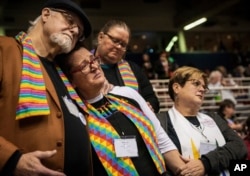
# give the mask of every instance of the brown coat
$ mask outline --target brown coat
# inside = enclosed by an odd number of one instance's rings
[[[64,169],[64,122],[59,100],[53,85],[46,71],[42,64],[41,65],[46,88],[46,95],[51,113],[47,116],[41,116],[31,117],[20,120],[15,120],[16,116],[16,109],[18,101],[20,83],[21,79],[22,63],[22,46],[12,38],[6,37],[0,37],[0,172],[3,167],[12,154],[18,149],[25,153],[26,152],[31,152],[37,150],[43,150],[41,151],[57,149],[57,154],[51,158],[44,160],[43,164],[52,169],[60,171]]]

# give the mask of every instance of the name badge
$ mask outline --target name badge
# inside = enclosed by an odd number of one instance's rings
[[[124,136],[120,139],[114,139],[114,145],[115,149],[116,157],[138,157],[138,149],[136,140],[135,136]]]
[[[79,111],[77,107],[71,100],[71,98],[70,100],[67,96],[63,96],[65,97],[62,97],[65,104],[67,108],[71,114],[77,117],[79,117]]]
[[[63,96],[65,97],[62,97],[65,104],[70,113],[76,117],[80,118],[80,120],[85,126],[86,124],[86,120],[83,114],[79,111],[77,107],[71,100],[70,98],[69,100],[67,96]]]
[[[215,143],[211,143],[210,141],[210,143],[206,141],[201,141],[200,144],[200,155],[207,154],[207,153],[216,149],[216,144]]]

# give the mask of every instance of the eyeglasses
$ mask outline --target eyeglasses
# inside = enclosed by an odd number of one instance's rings
[[[76,23],[72,15],[66,11],[61,9],[51,8],[50,9],[50,10],[61,13],[65,20],[68,24],[71,29],[75,27],[79,28],[78,29],[78,34],[79,32],[78,37],[79,41],[82,42],[85,38],[84,34],[83,33],[83,29],[77,24]]]
[[[114,37],[107,33],[104,33],[104,35],[107,35],[110,40],[111,40],[114,45],[118,47],[119,45],[120,47],[123,51],[126,51],[127,45],[128,44]]]
[[[83,61],[80,65],[79,65],[74,68],[76,69],[72,69],[70,73],[72,74],[80,71],[84,74],[86,74],[91,71],[92,65],[95,64],[99,67],[100,65],[100,57],[96,57],[92,55],[88,56],[91,57],[87,60],[88,59],[84,60]]]
[[[202,84],[201,81],[200,81],[196,79],[191,79],[186,81],[191,81],[191,84],[195,86],[197,88],[203,87],[201,88],[203,88],[205,93],[207,93],[209,90],[207,86]]]

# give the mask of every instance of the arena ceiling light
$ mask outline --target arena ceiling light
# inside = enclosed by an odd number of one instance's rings
[[[170,52],[174,44],[178,39],[178,37],[177,36],[173,36],[171,40],[165,49],[165,51]]]
[[[188,30],[197,26],[207,21],[207,18],[203,17],[203,18],[197,20],[185,26],[184,25],[184,30]]]

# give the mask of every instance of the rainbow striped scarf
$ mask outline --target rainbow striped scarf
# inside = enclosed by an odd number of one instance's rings
[[[136,78],[133,72],[130,67],[128,62],[124,60],[121,60],[118,64],[118,68],[121,74],[121,76],[124,82],[125,86],[131,87],[132,88],[136,90],[137,92],[138,90],[138,83]]]
[[[32,46],[32,42],[30,38],[24,32],[20,32],[16,37],[17,40],[22,43],[23,47],[23,59],[22,78],[20,88],[19,100],[16,113],[17,115],[16,120],[20,119],[33,116],[40,115],[48,115],[50,112],[47,101],[46,96],[45,86],[42,73],[39,59],[34,50]],[[73,88],[66,77],[58,66],[56,68],[69,93],[71,98],[75,99],[80,106],[84,105],[82,101]]]
[[[20,85],[20,89],[19,98],[16,114],[16,120],[28,117],[40,115],[48,115],[50,112],[48,105],[48,103],[46,97],[45,87],[42,73],[39,59],[34,50],[32,46],[32,42],[30,38],[23,32],[20,32],[16,37],[17,40],[22,43],[23,47],[23,59],[22,76]]]
[[[116,157],[113,140],[121,137],[119,135],[116,131],[112,126],[106,119],[103,114],[98,111],[89,103],[85,102],[84,110],[89,114],[87,119],[89,127],[91,142],[96,151],[98,156],[106,171],[108,175],[116,176],[120,175],[133,176],[139,175],[138,174],[130,158],[128,157],[120,158]],[[151,122],[142,112],[125,101],[117,98],[111,95],[105,96],[110,100],[111,106],[124,114],[133,122],[139,131],[145,143],[153,161],[159,173],[163,173],[165,170],[165,166],[163,158],[158,148],[156,139],[156,135]]]

